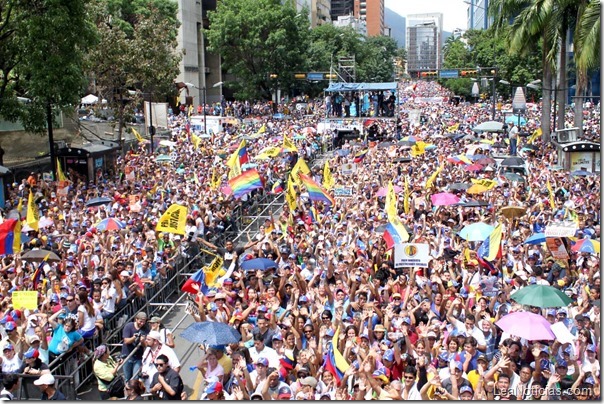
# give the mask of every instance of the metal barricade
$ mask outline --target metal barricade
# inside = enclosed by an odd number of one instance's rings
[[[41,400],[42,393],[38,387],[34,385],[34,381],[40,377],[36,375],[22,374],[15,374],[19,380],[19,384],[14,397],[18,400]],[[67,400],[74,401],[77,399],[77,392],[76,387],[73,382],[73,378],[69,376],[53,375],[56,381],[55,387],[64,394]]]

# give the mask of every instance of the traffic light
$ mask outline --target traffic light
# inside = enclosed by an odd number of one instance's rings
[[[476,70],[462,70],[461,72],[461,76],[465,78],[470,77],[475,77],[478,75],[478,71]]]
[[[306,73],[295,73],[294,76],[295,79],[300,79],[305,80],[306,78]]]
[[[433,71],[428,71],[430,72],[421,72],[421,77],[425,79],[432,79],[437,77],[437,72]]]
[[[278,74],[274,73],[270,73],[269,76],[270,79],[276,79],[278,78]]]
[[[337,79],[337,75],[334,73],[331,74],[327,73],[324,75],[324,79],[327,80],[335,80]]]

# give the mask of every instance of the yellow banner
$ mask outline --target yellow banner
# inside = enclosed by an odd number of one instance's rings
[[[180,205],[176,204],[172,204],[167,210],[161,217],[156,227],[156,231],[185,235],[185,230],[187,214],[187,207]]]
[[[281,148],[274,146],[272,147],[268,147],[260,151],[260,153],[254,158],[259,160],[263,160],[271,158],[278,156],[281,150]]]
[[[403,206],[405,214],[408,214],[410,209],[410,205],[409,196],[410,194],[408,188],[408,181],[406,176],[405,175],[404,188],[404,195]]]
[[[301,184],[299,177],[299,173],[306,174],[310,174],[310,170],[305,161],[302,157],[299,157],[296,163],[292,169],[291,172],[291,177],[296,185],[300,186]]]
[[[60,181],[67,181],[67,179],[61,167],[61,165],[59,160],[58,158],[56,163],[57,165],[57,180]]]
[[[141,135],[136,129],[132,128],[131,129],[135,137],[139,143],[145,141],[143,137]]]
[[[555,198],[553,190],[550,182],[548,178],[546,185],[547,189],[549,193],[550,208],[554,213],[554,209],[556,208],[555,202]]]
[[[395,217],[398,217],[397,204],[397,199],[392,182],[391,180],[388,184],[388,186],[385,203],[385,207],[388,219],[391,223]]]
[[[31,310],[34,310],[38,308],[38,291],[14,291],[11,296],[12,298],[12,304],[15,309],[19,310],[23,308]]]
[[[332,189],[335,184],[335,181],[332,175],[330,170],[328,161],[326,161],[325,164],[323,174],[323,184],[324,188],[328,190]]]
[[[291,212],[292,212],[297,208],[296,193],[293,186],[292,175],[290,174],[287,184],[285,195],[286,203],[287,201],[290,211]]]
[[[496,180],[484,179],[470,179],[473,184],[481,185],[490,190],[494,188],[499,184]]]
[[[219,256],[215,256],[215,257],[208,267],[205,270],[204,268],[206,285],[210,287],[214,286],[216,280],[219,275],[219,273],[223,268],[223,259]]]
[[[413,157],[419,156],[424,154],[425,152],[426,143],[422,141],[418,141],[413,145],[411,146],[411,150],[410,152]]]
[[[37,231],[39,228],[39,212],[36,204],[34,198],[32,191],[30,190],[28,201],[28,205],[26,218],[26,222],[28,226]]]
[[[441,164],[438,169],[434,172],[426,182],[425,187],[425,189],[428,189],[432,187],[435,180],[444,167],[444,166],[441,162]]]

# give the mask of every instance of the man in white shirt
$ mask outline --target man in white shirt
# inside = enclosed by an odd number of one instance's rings
[[[179,373],[181,365],[173,349],[166,345],[160,342],[161,336],[158,331],[151,331],[147,334],[145,342],[147,347],[144,352],[143,355],[141,371],[141,375],[143,375],[144,383],[148,391],[151,388],[150,384],[157,370],[155,364],[155,359],[160,355],[166,355],[169,360],[169,367]]]
[[[268,347],[264,344],[263,335],[255,334],[253,338],[254,340],[254,346],[249,349],[249,353],[252,360],[255,362],[262,357],[268,359],[269,367],[273,367],[279,370],[280,366],[279,356],[274,349]]]
[[[477,350],[482,352],[486,352],[486,342],[484,334],[479,328],[475,326],[475,316],[472,314],[468,314],[465,319],[465,322],[463,323],[452,316],[452,310],[456,305],[460,301],[456,299],[451,306],[447,313],[447,320],[460,332],[465,333],[466,336],[473,336],[477,341]]]

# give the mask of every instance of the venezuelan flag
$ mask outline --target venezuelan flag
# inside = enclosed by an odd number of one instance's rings
[[[309,193],[309,196],[312,201],[322,201],[330,204],[333,206],[336,204],[334,198],[329,195],[326,190],[325,190],[311,178],[305,174],[300,173],[299,177],[302,182],[306,187]]]
[[[403,225],[391,222],[389,222],[386,226],[383,237],[387,245],[387,249],[393,248],[395,244],[399,244],[404,242],[409,239],[409,235]]]
[[[247,152],[247,148],[244,144],[244,146],[238,149],[238,153],[239,161],[240,166],[245,165],[243,164],[249,163],[249,157]]]
[[[502,224],[499,224],[489,236],[485,240],[479,248],[477,252],[477,256],[481,259],[488,261],[492,261],[498,258],[502,258],[502,250],[501,246],[502,238]]]
[[[228,183],[233,192],[234,198],[240,198],[253,190],[263,188],[264,186],[257,170],[255,169],[251,169],[235,177],[228,180]]]
[[[354,159],[354,163],[358,163],[362,161],[365,157],[367,155],[368,151],[366,148],[365,150],[361,150],[361,151],[355,154]]]
[[[277,194],[283,192],[284,190],[283,185],[281,180],[278,180],[273,186],[271,191],[273,194]]]
[[[36,289],[41,279],[42,273],[44,273],[43,268],[47,261],[50,255],[50,253],[48,253],[40,263],[37,268],[34,272],[31,277],[31,281],[33,282],[33,288]]]
[[[328,349],[325,359],[324,367],[328,371],[333,375],[336,380],[337,385],[339,385],[344,376],[345,372],[350,366],[341,353],[338,349],[339,333],[339,327],[338,327],[333,337]]]
[[[5,219],[0,225],[0,254],[14,254],[14,242],[15,232],[14,232],[17,221],[16,219]]]

